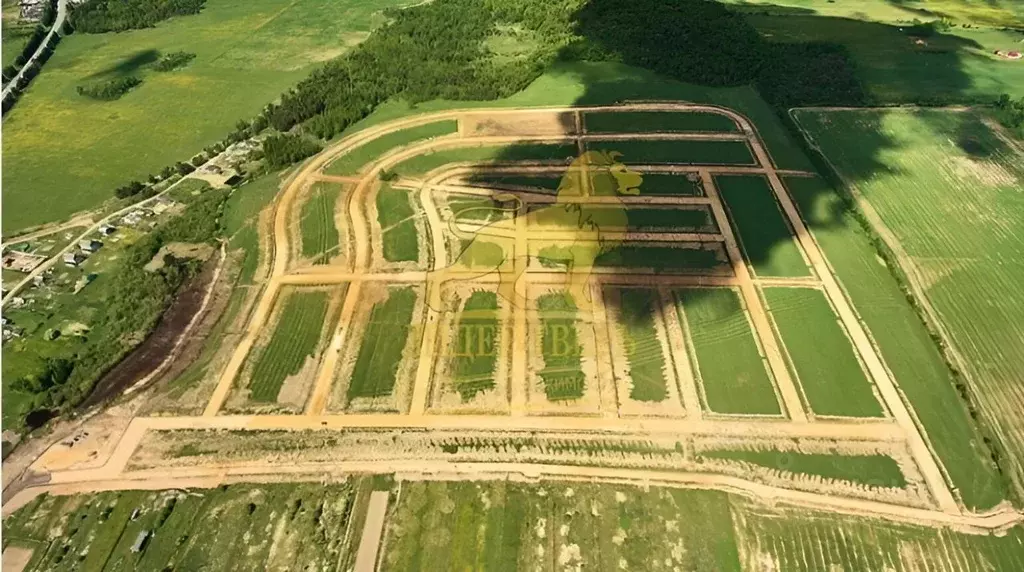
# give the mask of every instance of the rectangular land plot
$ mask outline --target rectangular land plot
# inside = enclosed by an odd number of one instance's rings
[[[643,182],[639,188],[641,196],[666,196],[699,197],[705,196],[702,182],[698,173],[642,173]]]
[[[872,242],[838,192],[821,179],[792,177],[785,182],[811,232],[826,256],[832,269],[879,348],[882,357],[909,401],[938,456],[967,506],[981,509],[992,507],[1007,495],[1006,485],[991,460],[982,436],[957,392],[956,381],[926,327],[907,300],[899,284],[879,257]]]
[[[445,295],[446,311],[442,313],[439,331],[440,343],[434,371],[431,412],[486,413],[499,413],[508,411],[508,375],[510,342],[510,312],[506,302],[497,295],[495,287],[482,284],[460,284],[456,282]]]
[[[456,220],[462,222],[484,223],[511,217],[516,213],[506,208],[504,204],[490,197],[452,193],[447,195],[446,200],[447,206]]]
[[[686,112],[660,111],[606,111],[602,112],[587,112],[583,115],[585,131],[589,133],[633,133],[656,132],[736,132],[740,130],[733,120],[724,114],[701,111]]]
[[[904,488],[907,484],[907,480],[898,463],[889,455],[875,454],[815,453],[767,448],[755,450],[717,448],[696,451],[698,458],[748,464],[773,470],[847,481],[874,487]]]
[[[336,287],[285,287],[276,300],[274,313],[266,325],[261,337],[251,349],[227,404],[227,410],[270,410],[298,411],[303,408],[313,384],[323,352],[336,323],[346,286]]]
[[[734,227],[744,253],[755,274],[759,276],[779,276],[784,277],[809,276],[810,272],[787,222],[784,218],[766,178],[760,175],[748,176],[715,176],[714,181],[727,208],[730,220]]]
[[[811,411],[819,416],[879,417],[884,415],[881,405],[848,337],[822,291],[815,288],[764,288],[762,292],[788,357],[802,388]]]
[[[596,413],[600,407],[600,396],[597,378],[595,334],[591,314],[578,311],[577,302],[569,292],[555,288],[537,286],[529,288],[529,298],[535,302],[528,314],[528,365],[527,396],[529,409],[536,413]]]
[[[596,241],[591,248],[586,242],[577,242],[570,245],[565,242],[537,239],[530,242],[531,263],[536,262],[533,268],[545,271],[565,269],[567,260],[575,260],[578,268],[586,268],[586,256],[597,254],[591,267],[596,272],[620,272],[627,269],[632,272],[698,275],[718,275],[727,276],[733,274],[721,242],[690,243],[640,242],[628,242],[609,247],[603,252]]]
[[[718,229],[709,205],[610,205],[592,204],[584,207],[586,217],[601,230],[645,232],[716,233]],[[569,230],[580,227],[578,222],[572,221],[572,225],[566,228],[566,219],[564,206],[536,203],[529,208],[531,215],[528,221],[533,224],[530,230]]]
[[[385,183],[377,192],[376,205],[377,218],[381,228],[382,254],[384,260],[388,262],[418,262],[420,257],[419,232],[417,225],[418,211],[413,205],[413,198],[409,191],[393,188]]]
[[[603,290],[609,333],[612,349],[612,363],[620,412],[630,415],[683,416],[683,411],[673,367],[668,335],[661,313],[661,299],[658,290],[650,288],[609,288]]]
[[[401,411],[406,408],[416,367],[416,356],[421,336],[420,320],[423,310],[422,287],[368,283],[363,286],[357,310],[345,342],[344,358],[339,365],[339,382],[335,382],[329,409],[334,410],[343,409],[353,411]]]
[[[748,144],[743,140],[687,140],[618,140],[612,141],[588,140],[586,144],[587,149],[621,153],[620,161],[628,165],[669,164],[702,165],[756,165],[755,160]]]
[[[339,254],[340,248],[339,232],[335,223],[335,211],[343,189],[339,185],[322,182],[318,182],[313,185],[309,196],[301,210],[300,226],[302,257],[311,261],[315,264],[326,264]]]
[[[443,120],[415,127],[405,129],[381,136],[365,143],[341,156],[326,167],[324,173],[330,175],[353,175],[358,173],[364,166],[392,149],[435,137],[452,134],[458,132],[458,122],[454,120]]]
[[[564,143],[522,143],[506,145],[456,148],[434,151],[405,160],[395,166],[392,170],[401,175],[411,177],[420,177],[435,169],[452,163],[465,162],[490,163],[520,162],[524,161],[533,162],[540,161],[547,162],[566,163],[580,153],[575,143],[566,142]]]
[[[685,325],[695,359],[694,371],[699,380],[706,407],[715,414],[781,415],[781,409],[772,380],[737,292],[727,288],[688,288],[674,291],[681,322]]]

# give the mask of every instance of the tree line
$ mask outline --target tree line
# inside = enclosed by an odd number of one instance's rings
[[[174,16],[195,14],[200,12],[206,0],[87,0],[76,6],[70,14],[70,21],[75,30],[87,33],[95,33],[116,32],[153,27],[157,23]]]
[[[110,101],[118,99],[142,83],[140,78],[133,76],[124,76],[93,84],[85,85],[80,85],[75,88],[78,94],[92,99],[104,101]]]

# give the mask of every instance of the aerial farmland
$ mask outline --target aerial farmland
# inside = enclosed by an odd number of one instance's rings
[[[328,40],[326,29],[278,47],[276,29],[302,29],[314,0],[285,7],[268,0],[252,16],[277,7],[268,36],[248,39],[294,57],[287,70],[317,69],[223,140],[164,175],[116,189],[114,198],[85,212],[70,203],[50,221],[5,236],[4,318],[4,390],[3,563],[15,570],[774,570],[1024,570],[1024,434],[1019,413],[1024,301],[1018,294],[1024,197],[1024,102],[1008,97],[922,107],[875,105],[899,86],[878,70],[855,66],[862,46],[844,37],[850,51],[771,36],[787,16],[895,27],[914,9],[869,4],[876,20],[835,7],[801,6],[653,0],[619,7],[596,0],[551,4],[513,0],[514,7],[445,0],[404,8],[358,6],[345,46],[310,64],[308,47]],[[646,29],[653,37],[685,29],[728,51],[703,22],[788,64],[755,66],[735,53],[708,68],[658,42],[660,59],[616,35]],[[1019,14],[997,2],[976,14],[906,24],[909,49],[951,45],[981,30],[1012,38]],[[200,0],[128,33],[153,42],[189,24],[210,36],[214,17],[237,22],[227,0]],[[78,66],[54,57],[6,109],[19,138],[45,101],[38,92]],[[71,11],[66,58],[110,33],[89,27],[130,25],[87,2]],[[160,67],[206,73],[216,40],[195,55],[142,64],[146,83]],[[51,216],[42,212],[3,217],[13,225]],[[963,67],[978,75],[1008,57]],[[145,95],[136,85],[119,95],[126,101]],[[11,176],[27,186],[26,162]]]

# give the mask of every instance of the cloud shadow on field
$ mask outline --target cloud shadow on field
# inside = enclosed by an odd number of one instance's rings
[[[153,49],[141,50],[127,57],[122,59],[110,66],[88,76],[88,79],[94,79],[110,77],[121,77],[133,75],[137,73],[143,68],[152,64],[158,61],[160,57],[160,51]]]

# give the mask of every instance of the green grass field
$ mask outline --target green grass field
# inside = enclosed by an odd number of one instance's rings
[[[589,140],[586,144],[586,149],[622,153],[620,161],[626,164],[695,164],[718,165],[753,165],[755,161],[749,147],[745,141],[691,140],[643,140],[611,141]]]
[[[818,476],[828,479],[844,480],[876,487],[889,487],[902,488],[906,486],[907,482],[897,462],[889,456],[877,454],[869,455],[821,454],[774,450],[732,450],[723,449],[702,451],[697,456],[713,460],[728,460],[742,462],[787,472]]]
[[[389,288],[387,299],[374,305],[371,311],[368,323],[359,341],[359,350],[347,391],[348,399],[383,397],[393,393],[403,352],[410,333],[417,294],[413,287]]]
[[[1019,214],[1024,211],[1024,155],[1006,144],[983,123],[979,114],[929,110],[797,113],[811,140],[822,148],[840,174],[874,210],[902,249],[901,267],[909,274],[942,322],[949,341],[962,358],[962,367],[984,412],[983,420],[1002,429],[1007,462],[1019,492],[1024,493],[1024,436],[1019,410],[1024,404],[1018,381],[1024,374],[1024,294],[1018,286],[1024,279],[1024,241]]]
[[[726,414],[781,415],[781,409],[764,361],[759,353],[752,329],[743,310],[738,293],[732,289],[704,288],[700,289],[684,289],[675,291],[677,309],[687,326],[699,376],[707,406],[712,412]]]
[[[568,292],[554,292],[539,297],[536,302],[540,319],[541,335],[541,349],[544,366],[538,374],[546,396],[549,401],[563,401],[581,398],[586,390],[586,377],[581,368],[582,347],[579,342],[577,328],[578,323],[576,303]]]
[[[1024,10],[1017,15],[1016,31],[1000,29],[1005,24],[996,24],[995,28],[955,27],[924,39],[925,44],[917,44],[915,38],[902,29],[914,18],[930,19],[925,14],[907,15],[903,24],[868,21],[865,17],[875,6],[863,10],[860,3],[837,3],[839,9],[855,12],[841,17],[794,13],[783,8],[772,15],[750,14],[747,19],[764,37],[777,42],[826,42],[840,44],[848,50],[869,99],[879,103],[945,102],[950,104],[972,101],[992,101],[1002,93],[1019,94],[1024,87],[1024,67],[1017,61],[1007,60],[994,55],[995,50],[1020,50],[1024,35],[1019,30],[1024,27]],[[995,4],[978,0],[969,10],[976,15]],[[928,0],[915,3],[919,6],[932,5],[939,11],[953,3]],[[1005,9],[993,19],[1007,19]],[[764,11],[762,7],[750,7],[751,12]]]
[[[822,291],[803,288],[764,288],[762,292],[781,339],[811,410],[819,415],[863,417],[878,417],[884,415],[881,406],[872,391],[872,386],[854,352],[851,340],[847,336]]]
[[[1013,0],[902,0],[895,2],[888,0],[859,0],[855,3],[836,2],[827,0],[723,0],[725,4],[745,5],[752,11],[767,11],[783,14],[790,13],[796,9],[801,12],[860,20],[886,22],[909,22],[915,19],[929,20],[946,17],[959,23],[970,23],[1000,27],[1024,25],[1024,6]]]
[[[665,569],[693,570],[697,572],[740,571],[737,550],[732,538],[732,519],[727,495],[711,491],[685,491],[608,486],[579,483],[546,483],[540,486],[501,481],[491,483],[445,482],[411,482],[405,485],[388,527],[384,569],[410,571],[465,570],[509,571],[566,569],[601,570],[633,569],[648,570],[652,562],[669,563]],[[556,568],[553,561],[565,563]]]
[[[630,383],[630,398],[637,401],[658,402],[665,400],[668,395],[666,372],[666,359],[656,333],[656,315],[655,304],[660,302],[657,291],[649,289],[624,289],[619,290],[621,302],[619,327],[625,345]]]
[[[364,144],[347,153],[331,163],[324,169],[325,173],[331,175],[353,175],[359,172],[364,166],[383,154],[393,149],[435,137],[456,133],[458,129],[458,122],[454,120],[444,120],[402,130],[379,137]]]
[[[646,246],[639,244],[625,243],[597,256],[594,263],[595,267],[639,268],[651,268],[658,272],[670,273],[675,272],[683,273],[696,270],[711,270],[723,264],[717,257],[715,250],[666,246]]]
[[[594,221],[609,221],[605,224],[596,223],[602,230],[617,231],[700,232],[715,232],[717,229],[709,208],[705,205],[669,207],[665,208],[638,206],[604,206],[596,205],[587,205],[587,211]],[[564,209],[543,204],[533,211],[531,221],[538,226],[567,229]],[[621,220],[622,210],[626,215],[626,221]]]
[[[73,34],[63,41],[11,113],[4,118],[3,233],[64,218],[75,212],[94,208],[112,197],[113,189],[133,179],[141,180],[176,161],[187,160],[206,146],[221,140],[240,119],[249,119],[324,61],[340,54],[385,21],[380,11],[407,2],[397,0],[207,0],[200,14],[166,20],[153,28],[109,34]],[[141,77],[144,83],[116,102],[99,102],[79,96],[74,89],[80,84],[130,75]],[[161,54],[184,50],[198,55],[187,67],[168,73],[155,73],[149,68]],[[46,209],[38,208],[40,196],[50,197]]]
[[[585,128],[588,133],[671,132],[734,132],[740,130],[735,122],[725,115],[705,112],[589,112],[583,114]]]
[[[574,143],[520,143],[511,145],[470,147],[441,150],[416,156],[399,163],[392,170],[400,175],[412,177],[422,176],[434,169],[456,162],[475,162],[482,163],[528,161],[546,161],[567,162],[578,155],[578,149]]]
[[[729,217],[748,262],[757,276],[810,276],[809,270],[801,255],[800,250],[766,179],[761,176],[720,176],[715,178],[715,183],[728,210]]]
[[[561,176],[556,174],[544,175],[501,173],[490,173],[481,171],[473,174],[470,179],[471,184],[491,188],[524,187],[532,189],[536,192],[549,193],[556,191],[561,181]],[[645,173],[643,177],[643,182],[639,188],[641,196],[704,196],[704,192],[699,179],[692,180],[684,175],[665,173]]]
[[[335,209],[342,191],[342,187],[331,183],[319,182],[313,185],[310,196],[302,208],[300,223],[302,252],[304,258],[312,259],[316,264],[326,264],[340,247],[338,230],[335,224]]]
[[[376,202],[379,223],[382,229],[383,255],[385,260],[392,262],[410,261],[414,262],[419,259],[419,239],[415,219],[417,212],[413,205],[409,191],[398,189],[393,189],[390,185],[384,184],[378,192]]]
[[[250,359],[254,360],[251,375],[247,387],[251,390],[250,399],[255,402],[269,403],[277,401],[282,385],[288,377],[298,374],[311,358],[315,358],[320,346],[326,323],[328,332],[335,318],[328,315],[329,301],[332,293],[327,291],[309,291],[293,290],[283,292],[277,304],[283,304],[280,316],[273,328],[271,337],[266,346],[256,351]]]
[[[786,178],[786,183],[811,231],[848,296],[879,348],[883,359],[912,406],[929,439],[967,506],[981,509],[988,508],[1007,497],[1006,484],[991,463],[980,433],[969,415],[954,386],[955,381],[927,330],[910,305],[890,271],[879,259],[871,241],[843,204],[839,194],[820,179]]]
[[[471,174],[468,181],[471,185],[499,189],[510,187],[525,187],[537,192],[551,194],[558,189],[562,179],[561,174],[498,173],[483,171],[479,171]]]
[[[337,484],[237,484],[209,490],[144,491],[104,492],[89,496],[40,497],[4,521],[4,544],[34,548],[29,570],[107,570],[116,571],[184,569],[190,570],[275,569],[294,566],[324,569],[354,562],[355,547],[346,532],[358,539],[362,492],[369,484],[363,481],[350,481]],[[139,533],[145,531],[152,533],[140,553],[130,551]],[[307,541],[313,536],[322,540],[314,544]],[[139,512],[135,519],[130,518],[137,508]]]
[[[459,315],[452,353],[452,384],[464,401],[470,401],[478,394],[494,388],[495,383],[494,379],[498,347],[501,342],[500,320],[498,316],[498,300],[496,292],[475,291],[466,300]]]

